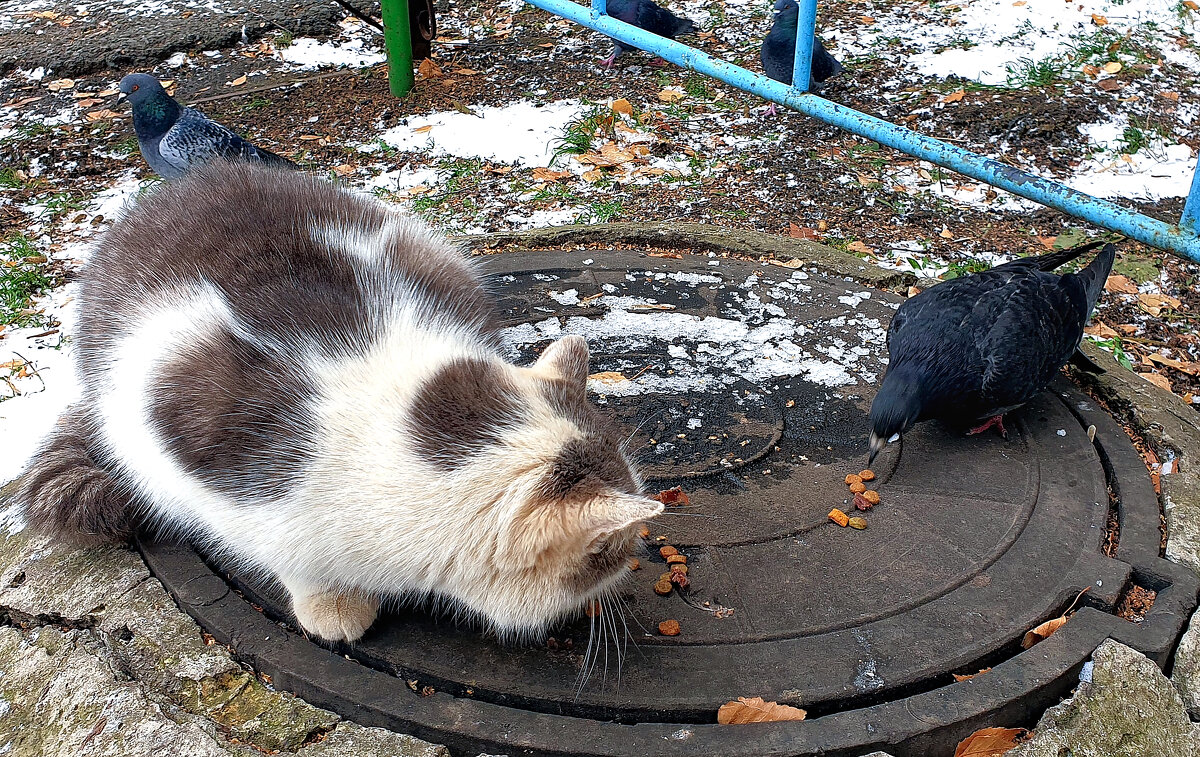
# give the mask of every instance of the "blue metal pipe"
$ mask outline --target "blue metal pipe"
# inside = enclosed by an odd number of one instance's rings
[[[1194,233],[1200,234],[1200,159],[1198,159],[1191,186],[1180,221],[1180,226]]]
[[[591,0],[591,6],[593,14],[593,17],[598,17],[607,15],[607,0]]]
[[[723,81],[741,89],[879,143],[1077,217],[1149,245],[1173,252],[1200,263],[1200,241],[1195,224],[1200,201],[1192,202],[1200,192],[1195,178],[1188,204],[1191,226],[1187,228],[1153,219],[1049,180],[1026,173],[999,162],[829,101],[720,60],[685,45],[655,35],[609,16],[593,17],[593,10],[569,0],[525,0],[531,4],[683,67]]]
[[[797,31],[792,81],[794,87],[802,92],[806,92],[810,89],[811,81],[811,67],[817,8],[817,0],[799,0],[799,12],[797,22]]]

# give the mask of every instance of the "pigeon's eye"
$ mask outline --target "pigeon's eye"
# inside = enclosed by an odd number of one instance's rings
[[[131,87],[131,91],[137,91],[140,87],[140,85],[134,85]]]

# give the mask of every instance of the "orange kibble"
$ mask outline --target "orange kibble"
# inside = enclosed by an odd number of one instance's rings
[[[640,560],[634,557],[629,564],[629,569],[632,571],[636,571],[640,569]]]
[[[837,508],[833,508],[829,513],[828,518],[842,527],[846,527],[849,521],[849,517],[844,512]]]
[[[866,486],[861,482],[857,482],[851,484],[849,488],[852,493],[862,493],[866,491]]]
[[[673,589],[673,585],[669,579],[664,579],[656,582],[653,587],[656,594],[663,596],[670,595]]]
[[[669,566],[670,570],[670,575],[677,573],[681,573],[685,575],[688,573],[688,567],[686,564],[678,563],[676,564],[672,564]]]
[[[675,554],[667,557],[667,561],[668,565],[679,564],[687,564],[687,556],[680,554]]]
[[[650,531],[648,527],[644,526],[639,530],[638,536],[643,539],[646,539],[650,537]]]
[[[658,628],[660,634],[666,636],[678,636],[681,632],[681,627],[678,621],[674,620],[666,620],[659,623]]]
[[[664,558],[668,558],[674,555],[678,555],[678,549],[670,545],[661,547],[659,551],[660,555]]]
[[[862,471],[858,474],[861,481],[865,482],[874,480],[876,476],[874,472],[868,469]]]
[[[867,490],[862,493],[862,495],[870,504],[875,505],[879,504],[881,500],[878,492],[874,490]]]
[[[847,485],[852,485],[856,484],[861,483],[863,479],[859,475],[855,474],[848,474],[844,480]]]

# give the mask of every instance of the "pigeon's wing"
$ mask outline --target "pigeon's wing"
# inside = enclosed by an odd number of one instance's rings
[[[636,18],[631,22],[640,28],[660,36],[673,39],[676,35],[688,33],[694,30],[694,26],[690,20],[679,17],[659,6],[650,0],[638,0],[636,4]]]
[[[790,34],[779,24],[775,24],[770,30],[764,39],[761,51],[761,60],[764,71],[769,78],[788,84],[792,83],[795,48],[795,35],[793,30]]]
[[[980,349],[986,363],[982,385],[982,398],[991,408],[990,412],[1021,405],[1030,400],[1046,386],[1057,372],[1071,357],[1079,344],[1085,319],[1086,293],[1079,281],[1040,272],[1012,278],[1001,311],[981,338]]]
[[[188,107],[177,122],[162,138],[158,149],[165,159],[184,170],[192,166],[217,157],[229,160],[242,160],[259,161],[270,164],[292,164],[285,159],[266,150],[258,148],[227,128]]]
[[[844,72],[844,68],[827,50],[819,38],[814,37],[811,64],[811,78],[813,82],[820,83]]]

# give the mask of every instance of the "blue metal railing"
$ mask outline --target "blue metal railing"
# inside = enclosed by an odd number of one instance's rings
[[[606,14],[606,0],[593,0],[590,8],[568,0],[526,0],[528,3],[688,69],[693,70],[876,142],[1082,219],[1144,243],[1200,262],[1200,165],[1195,174],[1179,225],[1169,224],[1129,210],[1048,179],[1035,176],[994,160],[862,113],[806,92],[809,81],[817,0],[800,0],[793,87],[712,57],[693,48],[650,33]]]

